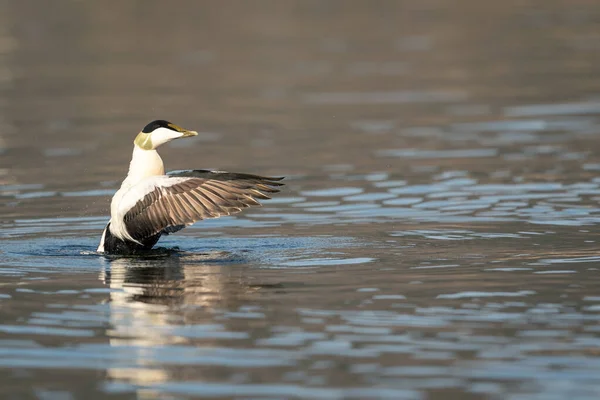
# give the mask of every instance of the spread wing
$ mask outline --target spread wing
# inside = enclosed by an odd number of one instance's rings
[[[166,233],[175,232],[197,221],[209,218],[214,218],[239,212],[244,208],[252,206],[260,206],[259,199],[270,199],[269,194],[279,192],[277,188],[284,184],[277,182],[284,178],[264,177],[255,175],[202,170],[176,171],[165,175],[146,178],[128,191],[119,204],[119,214],[122,215],[124,226],[131,237],[137,242],[161,232]]]

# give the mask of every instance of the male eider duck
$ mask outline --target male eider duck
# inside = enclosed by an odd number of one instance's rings
[[[127,176],[113,197],[111,203],[111,217],[103,233],[97,251],[109,254],[141,254],[151,249],[157,242],[161,236],[176,232],[197,221],[236,213],[247,207],[261,205],[256,199],[269,199],[268,194],[279,192],[278,187],[284,184],[276,182],[284,178],[266,177],[248,174],[203,170],[173,171],[165,174],[163,162],[156,150],[159,146],[174,139],[196,136],[197,132],[184,129],[166,120],[156,120],[145,126],[135,139],[133,153]]]

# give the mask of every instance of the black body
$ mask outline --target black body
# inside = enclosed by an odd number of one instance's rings
[[[110,222],[105,229],[104,244],[104,252],[108,254],[134,255],[147,253],[160,239],[162,232],[148,238],[141,240],[142,245],[132,241],[122,240],[114,236],[110,231]]]

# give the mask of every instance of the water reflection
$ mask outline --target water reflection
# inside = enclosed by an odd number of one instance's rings
[[[193,310],[201,308],[206,312],[225,309],[236,309],[243,301],[244,296],[254,290],[245,280],[245,271],[236,264],[232,265],[230,255],[223,251],[185,257],[185,264],[182,264],[180,255],[175,254],[150,258],[120,258],[104,261],[104,267],[99,279],[111,289],[110,296],[111,308],[114,308],[114,316],[120,318],[114,320],[115,329],[114,336],[135,338],[140,334],[147,333],[151,335],[158,332],[149,332],[146,328],[154,324],[165,325],[173,323],[171,309],[179,309],[183,305],[191,314],[184,312],[176,322],[188,324],[195,322],[191,316]],[[135,343],[146,338],[133,339]],[[151,342],[155,339],[146,339]]]
[[[184,265],[181,260],[181,256],[175,253],[148,258],[125,258],[105,259],[100,279],[109,289],[110,329],[106,332],[110,346],[119,349],[127,349],[131,362],[137,368],[124,368],[117,365],[107,369],[108,378],[137,385],[159,384],[170,381],[172,377],[168,369],[156,368],[156,361],[169,364],[173,363],[201,365],[215,365],[228,364],[226,350],[219,350],[218,340],[233,340],[246,339],[249,335],[245,332],[228,331],[224,326],[213,321],[210,314],[224,310],[239,309],[245,294],[253,290],[244,280],[244,270],[226,263],[231,256],[224,251],[188,256]],[[204,350],[196,345],[193,349],[188,347],[191,341],[202,341]],[[256,365],[263,365],[259,357],[254,357]],[[240,361],[234,365],[241,365],[245,363]],[[253,365],[248,358],[246,364]]]

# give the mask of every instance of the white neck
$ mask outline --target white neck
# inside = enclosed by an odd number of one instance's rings
[[[134,147],[132,157],[129,168],[128,174],[121,186],[121,188],[133,186],[146,177],[160,175],[164,175],[164,165],[162,160],[156,150],[144,150],[134,144]]]

